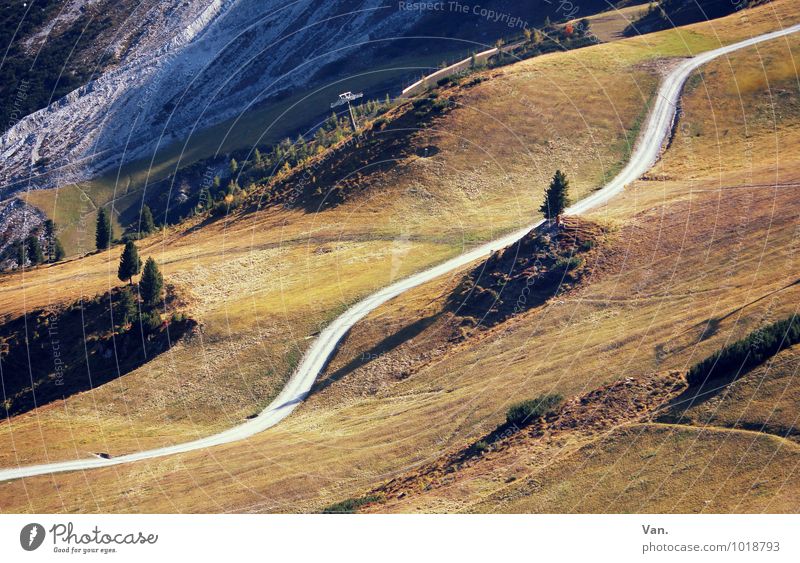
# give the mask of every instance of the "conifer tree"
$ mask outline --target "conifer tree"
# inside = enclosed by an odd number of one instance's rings
[[[152,257],[148,257],[144,267],[139,285],[141,296],[146,307],[154,307],[160,302],[163,288],[163,278],[155,261]]]
[[[115,320],[118,328],[122,328],[135,319],[137,312],[137,305],[131,290],[127,288],[123,288],[120,292],[116,303],[113,312],[115,316]]]
[[[121,256],[118,271],[118,277],[122,282],[127,281],[132,284],[132,278],[141,271],[142,265],[137,249],[133,241],[127,241]]]
[[[62,244],[61,243],[56,234],[56,227],[54,221],[50,219],[46,220],[44,225],[45,229],[45,244],[44,253],[45,251],[47,261],[52,262],[63,260],[66,254]]]
[[[546,192],[544,201],[539,209],[547,220],[551,221],[558,218],[568,206],[570,202],[568,194],[569,182],[565,174],[559,170],[557,170]]]
[[[26,241],[26,250],[27,258],[33,266],[44,262],[44,257],[42,249],[38,239],[36,236],[29,236]]]
[[[25,245],[22,241],[17,241],[15,244],[15,250],[16,260],[18,268],[22,268],[26,265],[27,259],[27,255]]]
[[[56,262],[63,260],[66,256],[66,253],[60,240],[54,236],[51,257],[51,261]]]
[[[113,236],[113,232],[110,218],[105,209],[101,207],[98,211],[96,229],[96,246],[98,250],[105,250],[111,246]]]
[[[200,191],[198,197],[198,201],[197,210],[201,212],[211,208],[213,199],[210,191],[208,187],[203,187]]]
[[[140,224],[141,225],[140,232],[145,234],[149,234],[155,231],[156,227],[152,213],[148,205],[143,205]]]

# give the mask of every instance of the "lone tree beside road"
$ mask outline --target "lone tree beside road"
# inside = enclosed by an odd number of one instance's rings
[[[121,256],[118,272],[118,278],[122,281],[127,281],[132,284],[132,278],[140,272],[142,268],[142,263],[138,254],[138,250],[132,240],[125,243],[125,247]]]
[[[564,210],[570,205],[570,200],[568,194],[569,186],[569,182],[565,174],[559,170],[557,170],[546,192],[544,201],[541,206],[540,209],[546,219],[551,222],[555,219],[557,223]]]
[[[145,305],[149,307],[155,307],[161,300],[161,296],[163,288],[163,278],[154,259],[150,256],[146,262],[144,267],[139,285],[141,296]]]
[[[100,208],[97,215],[96,234],[96,246],[98,250],[103,250],[108,249],[111,245],[113,234],[110,217],[104,208]]]

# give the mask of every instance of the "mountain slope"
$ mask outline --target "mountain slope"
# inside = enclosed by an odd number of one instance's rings
[[[568,296],[549,310],[503,324],[479,346],[431,353],[433,361],[415,370],[427,336],[419,315],[441,304],[454,279],[441,280],[393,302],[356,327],[331,370],[345,369],[345,377],[321,390],[280,426],[243,443],[188,455],[94,472],[88,485],[84,475],[62,475],[2,485],[3,509],[240,510],[281,511],[314,510],[371,488],[395,474],[480,436],[499,422],[507,402],[563,383],[562,394],[574,397],[621,376],[632,362],[671,368],[693,353],[691,345],[674,352],[657,347],[685,322],[690,344],[702,333],[702,319],[747,300],[750,279],[722,287],[716,282],[738,240],[711,244],[707,231],[692,231],[683,246],[688,209],[700,208],[691,224],[708,225],[720,187],[707,173],[691,186],[679,179],[639,182],[595,219],[630,224],[614,257],[617,268],[587,294]],[[185,350],[149,366],[152,376],[141,372],[126,375],[115,390],[101,389],[91,397],[37,413],[39,419],[12,421],[13,435],[25,456],[40,455],[42,426],[57,455],[84,451],[97,443],[114,443],[121,452],[134,447],[132,435],[153,444],[210,428],[183,424],[180,408],[154,412],[132,408],[126,422],[105,435],[96,423],[98,408],[104,417],[126,405],[134,406],[145,391],[157,400],[191,401],[198,381],[222,396],[250,375],[248,383],[266,380],[265,371],[292,354],[279,340],[291,331],[301,342],[340,306],[373,287],[447,254],[427,255],[445,241],[463,246],[519,221],[530,222],[551,169],[585,139],[576,133],[555,138],[547,121],[530,109],[539,107],[565,131],[583,131],[563,116],[580,115],[601,150],[609,139],[623,139],[612,151],[575,163],[576,192],[589,192],[608,164],[619,165],[625,141],[647,100],[656,56],[686,54],[687,43],[697,50],[715,41],[706,25],[689,30],[527,62],[503,70],[470,92],[470,111],[455,111],[416,139],[420,147],[437,145],[443,149],[431,158],[409,157],[389,180],[406,177],[405,185],[387,180],[337,209],[310,215],[271,209],[172,235],[160,251],[167,277],[180,275],[193,290],[208,331],[206,349]],[[754,188],[750,207],[760,212],[747,226],[736,263],[755,264],[765,239],[776,243],[753,283],[754,298],[781,285],[796,216],[790,192],[782,190],[775,222],[770,220],[771,191]],[[117,256],[98,255],[35,273],[18,287],[7,277],[2,298],[4,311],[20,307],[24,299],[45,300],[47,283],[81,276],[83,288],[92,291],[107,284]],[[727,40],[779,24],[771,14],[755,11],[748,26],[726,19],[713,28]],[[726,232],[735,231],[745,193],[739,180],[723,199]],[[192,414],[229,422],[247,410],[226,408],[210,400]],[[486,141],[487,135],[518,130],[519,146],[531,148],[531,160],[520,163],[515,145]],[[359,371],[346,368],[353,361],[377,372],[380,365],[395,381],[365,386]],[[693,153],[710,165],[717,146],[713,136],[699,136]],[[776,162],[773,148],[753,160],[758,177],[769,177]],[[781,180],[790,183],[797,178],[790,151],[781,162]],[[701,345],[710,349],[739,327],[729,323]],[[675,287],[669,265],[685,263],[689,280]],[[753,139],[774,139],[776,125],[762,119]],[[391,345],[396,331],[405,347],[400,358],[376,344]],[[78,441],[69,432],[88,419],[96,422]],[[407,364],[409,376],[396,379],[393,363]],[[792,129],[779,126],[780,138],[792,142]],[[261,347],[248,348],[247,334],[261,339]],[[658,317],[661,308],[691,315]],[[778,59],[786,59],[783,43],[773,46]],[[579,69],[593,68],[591,83],[583,79]],[[743,132],[739,126],[727,137],[732,144]],[[447,182],[447,170],[461,171],[456,181]],[[149,252],[159,248],[156,238],[144,242]],[[746,309],[748,323],[763,311]],[[763,235],[767,224],[775,226],[768,240]],[[632,93],[630,83],[642,84],[642,91]],[[198,361],[209,373],[195,374]],[[731,119],[728,106],[718,121]],[[209,357],[213,349],[231,354]],[[756,88],[751,99],[764,99]]]

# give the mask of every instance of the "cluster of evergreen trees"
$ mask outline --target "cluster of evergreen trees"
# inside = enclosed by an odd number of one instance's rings
[[[264,153],[258,147],[254,150],[250,159],[240,161],[233,157],[229,163],[230,178],[225,184],[219,176],[214,178],[211,186],[203,187],[199,192],[195,213],[210,211],[225,212],[237,206],[243,197],[255,184],[264,183],[278,172],[287,172],[324,150],[340,142],[353,132],[347,118],[340,118],[333,112],[315,132],[313,138],[308,140],[300,134],[294,142],[287,137]],[[388,95],[384,101],[371,100],[352,108],[357,120],[375,118],[386,112],[392,103]]]
[[[586,19],[581,20],[577,25],[570,23],[563,25],[555,25],[550,22],[548,17],[541,30],[533,30],[525,29],[523,35],[524,42],[511,52],[502,52],[492,57],[489,62],[489,66],[493,68],[510,64],[526,59],[548,53],[579,48],[597,43],[598,40],[594,34],[590,32],[590,22]]]
[[[15,257],[18,267],[35,266],[40,264],[56,262],[62,260],[65,256],[65,252],[61,243],[56,234],[56,228],[55,223],[49,219],[44,222],[44,243],[41,242],[39,236],[35,234],[31,234],[23,241],[19,241],[14,245]]]
[[[104,208],[100,208],[98,212],[96,227],[96,249],[103,250],[110,248],[114,241],[114,234],[110,215]],[[156,232],[159,228],[154,219],[151,209],[145,203],[142,207],[137,228],[134,233],[128,233],[123,236],[121,240],[135,240]]]
[[[163,277],[155,260],[150,256],[143,264],[134,241],[129,239],[125,243],[120,259],[118,270],[119,281],[127,282],[133,287],[133,278],[141,273],[137,296],[128,288],[121,289],[114,305],[117,325],[121,328],[138,318],[146,330],[155,330],[161,323],[161,318],[156,308],[161,303],[164,286]],[[110,215],[103,207],[98,212],[96,226],[96,248],[101,251],[110,248],[114,239],[113,230]],[[145,235],[154,232],[157,228],[149,207],[144,205],[140,216],[139,235]],[[139,305],[139,299],[141,299],[141,311]]]
[[[138,296],[141,300],[141,311],[137,297],[129,288],[123,288],[118,297],[115,304],[115,313],[117,325],[121,328],[134,321],[138,317],[143,327],[149,331],[155,330],[161,323],[161,318],[157,309],[162,300],[164,286],[163,277],[153,257],[148,257],[143,266],[135,242],[130,240],[125,244],[120,260],[118,271],[118,277],[122,282],[126,281],[133,287],[133,278],[141,273],[141,277],[138,286]]]

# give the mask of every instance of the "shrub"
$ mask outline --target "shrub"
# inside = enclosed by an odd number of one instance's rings
[[[562,257],[557,260],[553,268],[557,271],[569,271],[579,268],[583,263],[583,259],[578,256],[571,256],[567,257]]]
[[[435,99],[431,105],[431,111],[435,113],[440,113],[449,107],[450,103],[448,99],[443,98]]]
[[[367,504],[378,502],[382,499],[375,495],[369,495],[358,498],[350,498],[335,504],[329,506],[322,510],[324,514],[347,514],[354,513],[359,508]]]
[[[487,451],[491,450],[491,445],[484,440],[479,440],[470,446],[469,451],[470,455],[481,455]]]
[[[736,377],[742,372],[761,364],[780,351],[800,342],[800,318],[794,315],[788,318],[763,327],[752,332],[744,338],[727,346],[696,364],[690,369],[687,375],[688,384],[703,384],[707,379],[728,375]]]
[[[531,423],[536,419],[556,412],[563,401],[563,397],[559,394],[543,394],[534,399],[521,402],[514,404],[508,409],[506,419],[508,425],[512,425],[523,426]]]
[[[148,312],[142,312],[139,319],[142,330],[145,334],[149,334],[155,332],[161,327],[162,321],[160,315],[157,311],[150,311]]]

